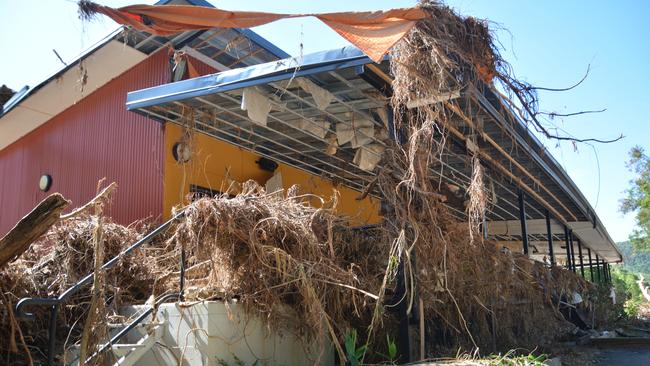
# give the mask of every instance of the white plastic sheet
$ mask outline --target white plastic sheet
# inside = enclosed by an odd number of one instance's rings
[[[336,126],[336,132],[339,146],[351,141],[351,145],[354,149],[368,144],[373,140],[374,132],[374,125],[372,121],[365,119],[358,119],[350,124],[344,123],[338,123]]]
[[[265,184],[265,189],[267,193],[273,193],[283,191],[284,187],[281,173],[278,169],[275,173]]]
[[[323,88],[317,85],[308,79],[304,78],[298,78],[294,80],[302,89],[311,94],[315,102],[317,107],[321,110],[325,110],[330,104],[334,97],[330,92]]]
[[[245,88],[243,92],[241,105],[241,109],[247,111],[247,115],[253,122],[262,126],[266,126],[268,115],[271,109],[271,104],[268,98],[254,88]]]
[[[311,134],[320,138],[325,138],[326,135],[330,127],[330,122],[323,120],[311,120],[301,119],[298,123],[298,127],[303,130]]]
[[[377,165],[380,161],[385,148],[383,145],[376,143],[358,148],[353,161],[362,170],[370,172],[374,170]]]

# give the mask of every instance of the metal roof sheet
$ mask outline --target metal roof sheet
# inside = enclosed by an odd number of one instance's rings
[[[171,101],[175,101],[217,93],[240,88],[253,86],[295,77],[363,65],[372,61],[355,47],[349,46],[343,48],[325,51],[307,55],[303,57],[293,57],[263,64],[229,70],[214,74],[195,78],[137,91],[130,92],[127,97],[127,109],[135,109]]]

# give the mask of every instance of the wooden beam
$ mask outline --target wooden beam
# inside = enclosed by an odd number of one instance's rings
[[[0,268],[11,261],[13,261],[29,248],[30,245],[49,230],[51,226],[59,220],[61,212],[68,206],[69,202],[60,193],[54,193],[43,200],[29,213],[18,222],[0,241]]]
[[[533,183],[541,188],[550,196],[569,214],[573,221],[577,221],[576,217],[551,191],[536,178],[524,167],[515,159],[511,156],[488,135],[484,133],[481,133],[481,137],[493,147],[509,161],[530,179],[534,182]],[[471,128],[479,131],[471,119],[465,115],[459,107],[449,102],[445,102],[445,106],[457,115]]]
[[[498,162],[491,157],[488,153],[482,150],[478,150],[482,160],[488,162],[491,166],[505,175],[513,181],[517,183],[517,185],[528,193],[539,203],[556,217],[562,224],[566,224],[569,222],[560,213],[543,198],[541,196],[518,177],[513,174],[510,170],[504,167]],[[467,137],[462,133],[452,126],[446,123],[445,128],[463,142],[466,143]]]

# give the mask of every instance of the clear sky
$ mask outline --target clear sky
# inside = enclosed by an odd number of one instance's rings
[[[570,85],[580,79],[588,64],[592,66],[589,78],[577,89],[564,93],[546,93],[541,96],[541,109],[549,111],[565,112],[607,108],[606,113],[580,116],[557,121],[559,127],[578,137],[612,138],[622,134],[626,137],[616,144],[588,146],[544,141],[552,153],[568,172],[594,207],[615,241],[626,239],[634,224],[633,216],[622,216],[618,211],[618,202],[632,177],[625,167],[627,153],[632,146],[639,145],[650,149],[650,120],[644,108],[650,103],[647,88],[650,84],[650,23],[647,19],[650,9],[649,1],[526,1],[448,0],[448,4],[464,14],[489,19],[505,30],[496,32],[504,47],[503,55],[513,66],[518,77],[541,86],[558,87]],[[108,19],[101,19],[90,24],[83,24],[77,17],[75,1],[66,0],[0,0],[0,45],[3,51],[0,60],[0,83],[18,89],[25,85],[34,85],[63,66],[51,49],[56,49],[66,63],[117,26]],[[343,46],[346,42],[322,24],[310,19],[292,19],[253,29],[292,55],[306,53]],[[236,10],[254,10],[291,13],[383,9],[415,5],[414,0],[330,1],[250,1],[212,0],[220,8]],[[153,1],[96,0],[106,5],[119,6]]]

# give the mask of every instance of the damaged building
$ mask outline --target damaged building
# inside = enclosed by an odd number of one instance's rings
[[[536,291],[555,305],[574,293],[551,292],[552,280],[569,276],[586,294],[590,282],[604,282],[609,276],[609,265],[623,260],[597,213],[566,172],[485,74],[466,82],[464,66],[447,70],[444,93],[415,93],[403,98],[404,80],[393,62],[404,54],[370,55],[354,45],[293,58],[249,29],[237,27],[183,29],[172,34],[154,34],[138,28],[130,17],[124,25],[39,85],[16,92],[4,103],[0,120],[0,235],[6,234],[31,209],[55,191],[79,207],[97,195],[97,181],[116,182],[117,190],[103,213],[111,225],[126,226],[138,220],[149,220],[148,230],[129,236],[113,257],[107,256],[105,267],[125,265],[122,258],[148,248],[171,229],[181,234],[167,236],[174,269],[165,275],[175,280],[150,306],[145,297],[119,311],[128,321],[106,332],[108,340],[98,341],[89,359],[111,351],[116,365],[172,364],[181,358],[190,365],[261,360],[274,364],[333,363],[347,356],[339,343],[349,329],[371,324],[381,332],[394,331],[401,362],[414,361],[435,351],[424,339],[445,347],[453,339],[496,350],[501,346],[499,328],[529,329],[515,321],[498,325],[494,313],[509,314],[522,309],[480,310],[461,304],[439,311],[435,301],[451,303],[453,283],[427,254],[440,259],[432,243],[447,240],[450,248],[462,237],[473,259],[485,251],[485,267],[469,269],[476,277],[501,278],[500,266],[509,263],[530,278],[545,279]],[[307,210],[295,219],[312,218],[300,229],[313,230],[314,246],[332,261],[332,282],[340,281],[336,291],[352,291],[354,303],[330,311],[326,296],[345,296],[315,285],[317,274],[285,274],[288,282],[302,282],[296,293],[279,299],[295,311],[297,302],[318,297],[302,309],[312,316],[317,302],[328,318],[305,324],[328,323],[315,331],[326,341],[301,343],[300,335],[269,331],[262,320],[253,320],[248,330],[245,319],[251,308],[265,315],[263,307],[228,305],[228,301],[246,298],[239,286],[211,292],[201,280],[183,275],[209,260],[198,250],[205,235],[196,225],[210,200],[217,200],[211,221],[229,228],[237,222],[219,223],[247,204],[258,213],[269,207],[286,216],[273,216],[288,233],[290,210]],[[55,341],[61,335],[56,316],[77,292],[90,290],[92,265],[84,276],[69,279],[67,291],[15,298],[17,318],[40,308],[44,362],[73,364],[78,363],[79,347],[65,347]],[[463,325],[464,320],[450,320],[448,330],[428,326],[423,318],[449,319],[458,307],[491,324]],[[525,295],[508,282],[512,297],[502,296],[480,306],[495,309],[503,304],[527,304]],[[402,11],[400,21],[402,38],[419,20]],[[374,309],[397,299],[384,322],[376,321]],[[158,5],[212,6],[202,0],[164,1]],[[425,233],[435,217],[445,235]],[[308,255],[284,249],[295,261],[299,253],[307,258],[302,264],[318,262]],[[339,247],[352,238],[361,244],[353,250]],[[273,266],[292,266],[275,252]],[[268,240],[280,228],[267,228],[260,241]],[[264,207],[250,202],[275,194]],[[253,234],[265,218],[245,227]],[[422,136],[439,142],[430,146],[416,139]],[[383,258],[352,257],[375,252]],[[437,212],[415,224],[427,210]],[[291,322],[304,322],[300,316],[289,315]],[[231,255],[247,256],[233,246]],[[105,14],[128,10],[92,10]],[[366,271],[362,262],[379,268]],[[282,199],[301,200],[295,206]],[[210,241],[222,234],[216,228]],[[461,251],[452,260],[463,261]],[[420,130],[439,122],[423,134]],[[215,266],[209,276],[218,276]]]

